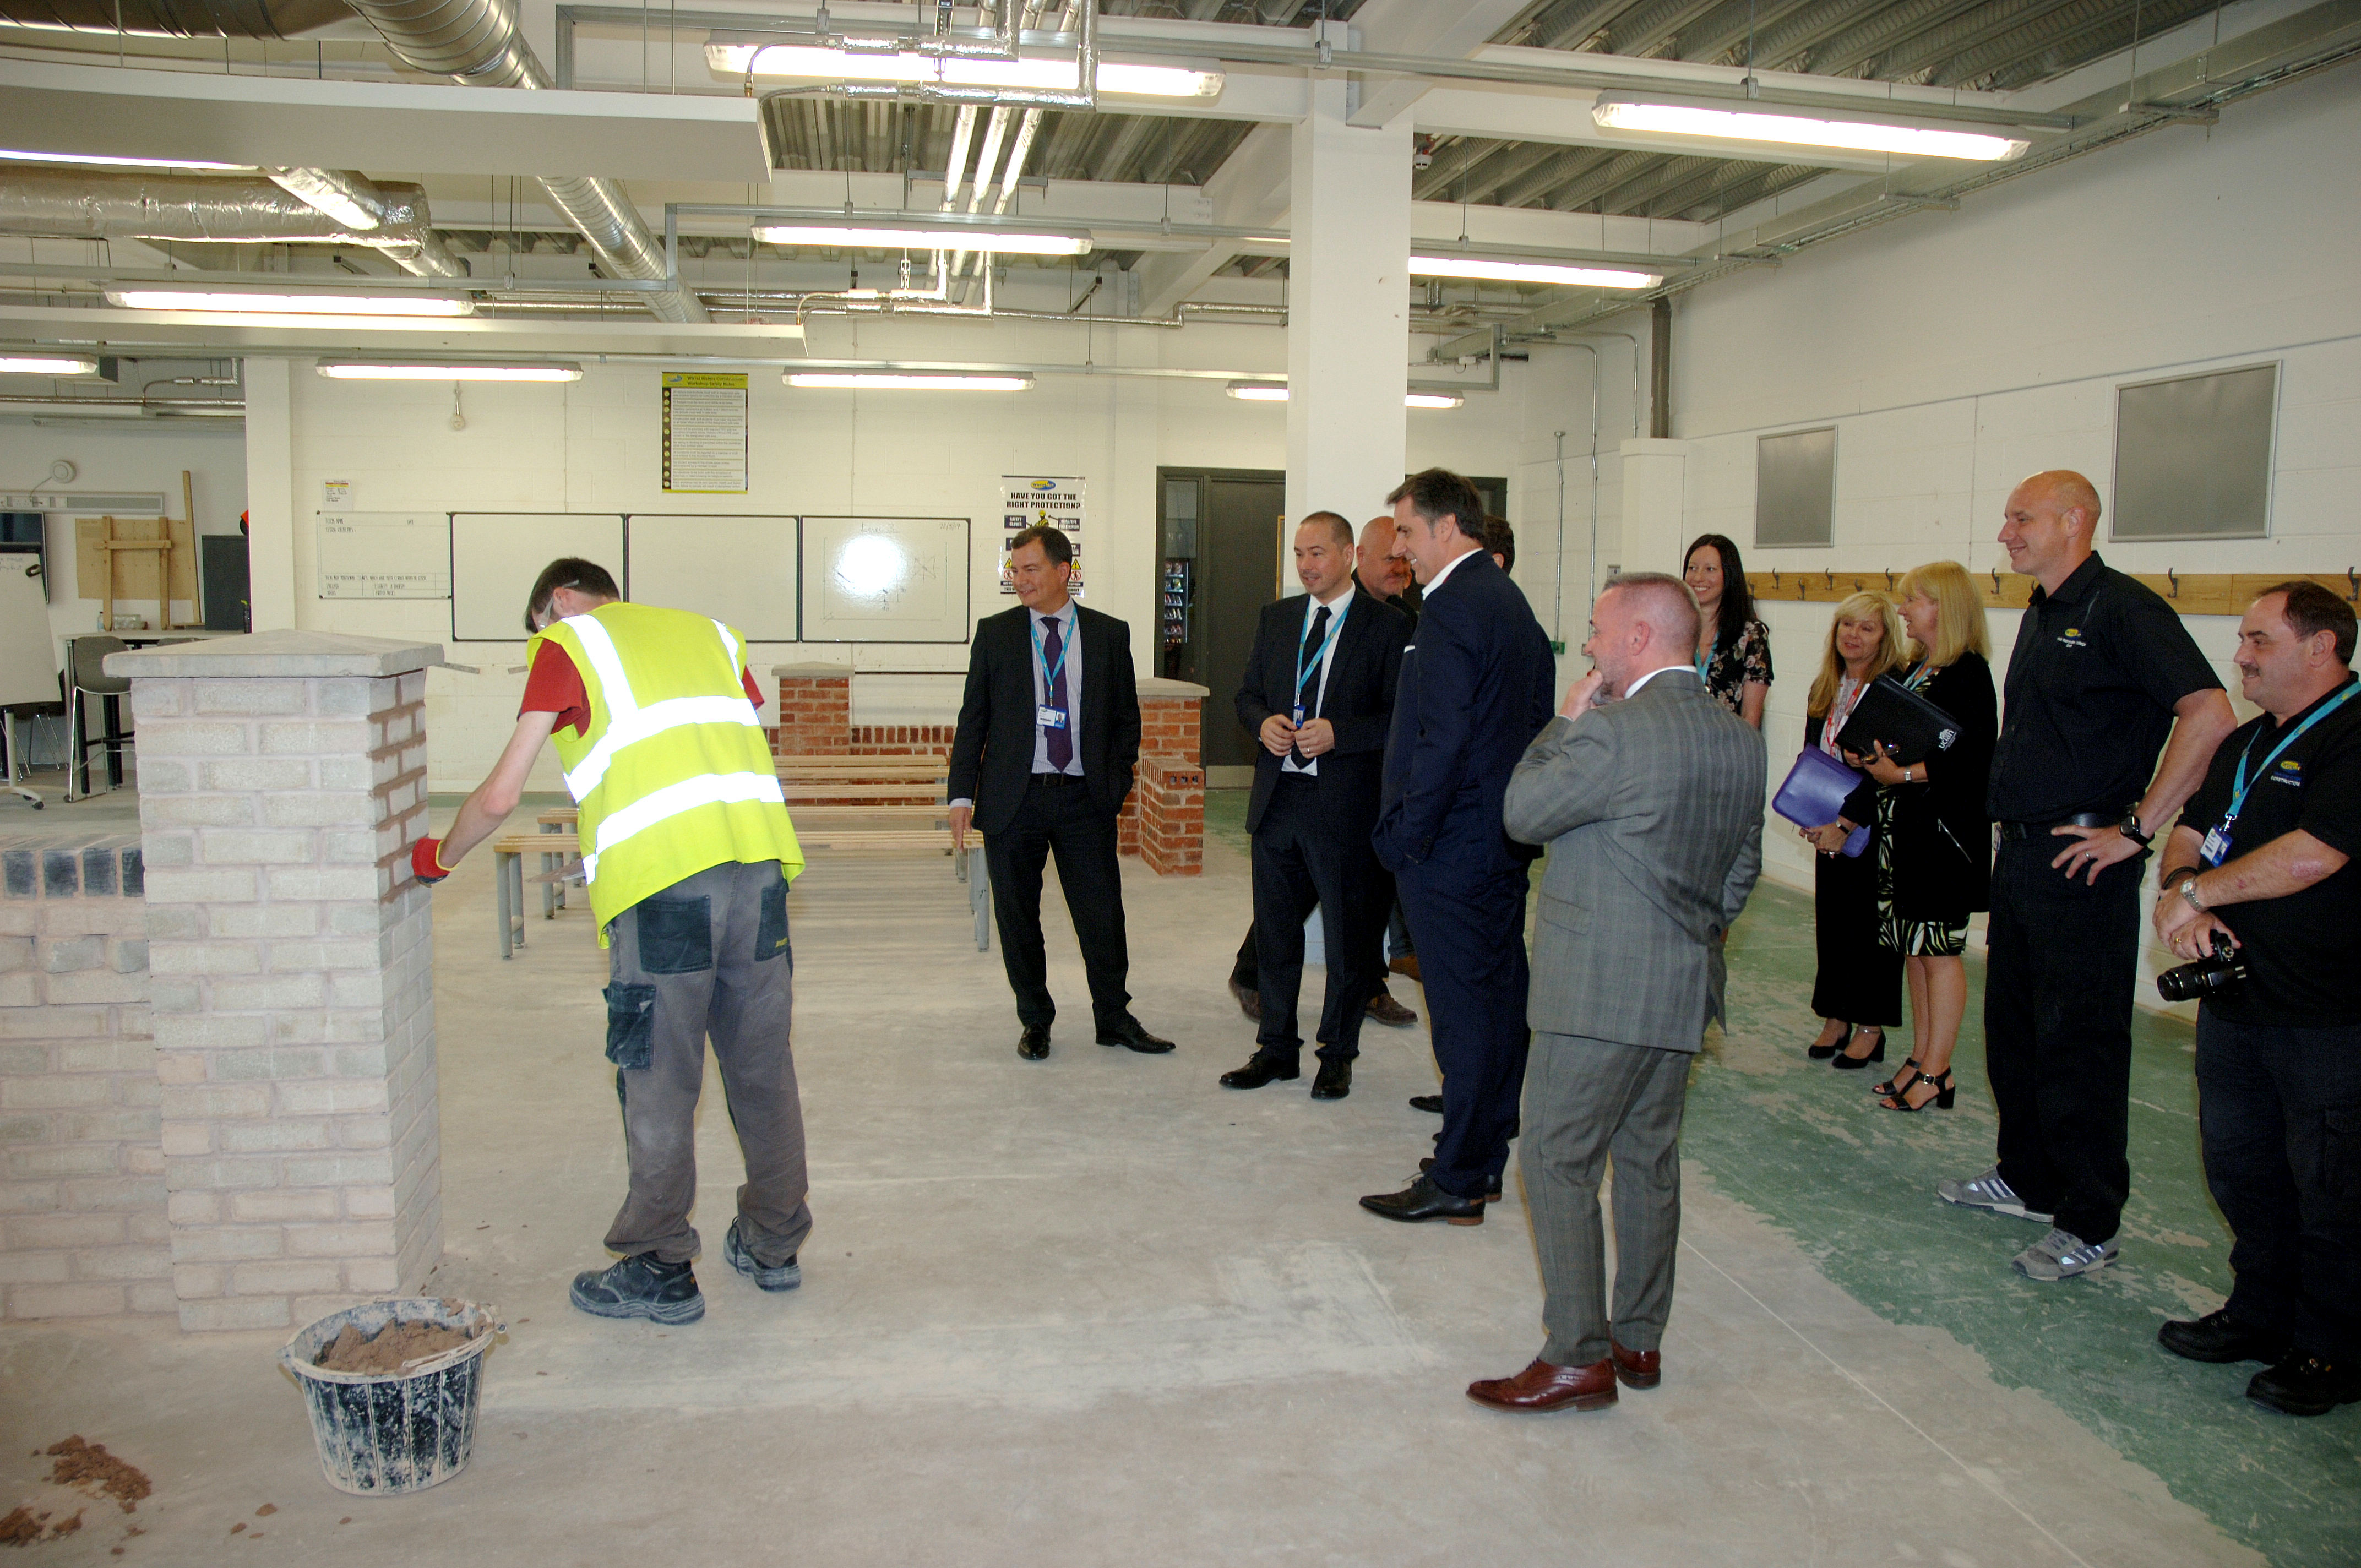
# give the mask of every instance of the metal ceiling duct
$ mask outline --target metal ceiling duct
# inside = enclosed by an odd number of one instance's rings
[[[352,5],[376,27],[400,60],[415,70],[446,77],[462,84],[535,90],[550,88],[554,82],[520,31],[515,0],[352,0]],[[585,237],[610,274],[631,280],[661,280],[668,277],[663,250],[618,183],[609,179],[541,177],[538,181],[554,204]],[[709,319],[695,294],[669,289],[647,295],[650,309],[662,320],[686,323]]]
[[[462,278],[467,270],[434,233],[423,190],[413,183],[372,184],[346,175],[344,194],[375,223],[368,229],[344,223],[272,180],[26,168],[10,170],[0,181],[0,234],[75,238],[255,244],[325,243],[375,249],[405,270],[420,276]]]
[[[121,31],[152,36],[287,38],[348,17],[351,10],[342,0],[0,0],[0,18],[26,24],[106,33]]]

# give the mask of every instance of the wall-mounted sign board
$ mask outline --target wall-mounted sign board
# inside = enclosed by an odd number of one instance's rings
[[[633,513],[628,519],[631,597],[634,602],[693,610],[734,627],[751,641],[792,641],[797,640],[799,556],[795,516],[722,517]]]
[[[522,620],[532,588],[544,567],[558,557],[583,557],[603,567],[625,587],[622,514],[456,513],[449,515],[453,639],[456,641],[523,641],[529,636]]]
[[[962,518],[862,518],[806,516],[802,521],[802,641],[964,642],[969,637],[969,520]]]
[[[745,373],[664,372],[662,378],[662,488],[668,494],[741,494],[747,491],[748,412],[748,377]]]
[[[443,512],[358,512],[324,510],[317,514],[316,588],[320,598],[446,598],[452,596],[450,517]]]

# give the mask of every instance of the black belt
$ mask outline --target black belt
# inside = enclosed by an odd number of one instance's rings
[[[1046,787],[1082,784],[1082,776],[1053,772],[1036,773],[1031,775],[1032,781]]]
[[[2082,812],[2045,823],[2003,821],[1998,824],[2000,839],[2004,841],[2013,841],[2046,836],[2055,828],[2068,826],[2097,828],[2117,826],[2122,820],[2122,813],[2111,815],[2095,812]]]

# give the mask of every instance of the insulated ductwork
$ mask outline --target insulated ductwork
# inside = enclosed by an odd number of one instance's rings
[[[0,17],[21,23],[108,33],[119,31],[154,36],[286,38],[347,18],[351,9],[341,0],[0,0]]]
[[[413,184],[374,184],[343,174],[340,198],[353,204],[352,216],[371,219],[369,228],[345,222],[272,180],[16,169],[0,179],[0,234],[67,238],[264,244],[338,244],[377,250],[403,269],[422,277],[463,278],[466,267],[447,251],[432,229],[423,189]],[[288,178],[313,176],[321,171],[292,170]]]
[[[553,82],[519,31],[515,0],[352,0],[353,7],[369,20],[405,65],[467,85],[546,89]],[[538,181],[558,211],[583,235],[609,274],[625,280],[661,280],[667,276],[663,250],[617,183],[603,178],[544,178]],[[701,323],[708,318],[695,295],[674,290],[648,294],[648,305],[661,320]]]

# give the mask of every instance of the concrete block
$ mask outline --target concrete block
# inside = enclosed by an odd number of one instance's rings
[[[277,1157],[247,1157],[235,1158],[209,1157],[199,1158],[173,1158],[167,1161],[166,1182],[172,1191],[192,1190],[221,1191],[278,1187],[283,1183],[282,1163]]]
[[[119,1245],[126,1237],[125,1222],[122,1214],[81,1214],[66,1213],[16,1216],[5,1223],[7,1252],[49,1248],[67,1249]]]
[[[181,1300],[179,1312],[181,1326],[184,1332],[205,1332],[292,1328],[291,1306],[284,1297],[261,1296],[200,1301]]]
[[[379,897],[379,879],[373,869],[363,867],[318,868],[273,865],[262,874],[271,900],[354,901],[373,904]]]
[[[181,1300],[196,1300],[220,1298],[226,1293],[228,1279],[227,1266],[175,1262],[172,1266],[171,1279],[175,1296]]]
[[[80,937],[72,938],[44,941],[39,944],[39,966],[46,973],[58,974],[98,968],[104,960],[104,939],[99,937]]]
[[[148,827],[231,827],[253,825],[257,816],[256,798],[248,794],[192,794],[143,801],[143,824]]]
[[[161,1179],[124,1175],[105,1179],[70,1180],[65,1185],[65,1206],[68,1211],[88,1214],[105,1214],[163,1211],[168,1196]]]
[[[23,1009],[37,1009],[41,1007],[45,998],[42,977],[38,971],[21,970],[8,973],[0,973],[0,1008]]]
[[[47,1113],[16,1114],[0,1114],[0,1144],[48,1142],[55,1126],[52,1115]]]
[[[302,714],[308,708],[306,683],[300,680],[244,679],[200,679],[193,682],[193,711],[199,714],[267,715],[274,716]]]
[[[0,1152],[0,1173],[11,1179],[43,1180],[66,1178],[114,1175],[116,1168],[115,1150],[105,1146],[61,1145],[56,1146],[16,1146]]]
[[[49,976],[46,999],[53,1005],[127,1003],[146,1003],[149,996],[149,979],[144,972],[122,973],[96,970]]]
[[[199,835],[198,847],[201,862],[208,866],[255,865],[272,867],[303,865],[312,862],[317,854],[313,833],[303,829],[263,831],[211,829]]]
[[[159,1016],[156,1022],[156,1041],[160,1050],[219,1050],[264,1046],[269,1036],[268,1019],[212,1014],[200,1014],[190,1016]]]
[[[159,1142],[163,1154],[171,1157],[196,1157],[215,1154],[214,1129],[210,1123],[202,1121],[172,1121],[161,1123],[159,1129]]]
[[[356,1257],[345,1260],[343,1269],[347,1288],[354,1292],[371,1295],[390,1295],[401,1292],[403,1288],[401,1267],[397,1259],[390,1257]]]
[[[324,975],[225,977],[213,981],[212,999],[214,1009],[233,1012],[315,1009],[325,1003],[327,988]]]
[[[242,723],[172,718],[141,723],[139,729],[142,758],[194,758],[247,755],[253,749],[249,727]]]
[[[10,1291],[8,1298],[8,1316],[18,1319],[34,1319],[112,1316],[122,1313],[126,1293],[118,1284],[76,1283],[60,1285],[27,1285]]]
[[[126,1291],[127,1312],[141,1315],[172,1313],[178,1310],[177,1294],[168,1274],[167,1278],[159,1282],[131,1284]]]
[[[0,972],[16,972],[31,968],[35,960],[35,945],[31,938],[20,936],[0,936]]]
[[[263,720],[257,727],[257,751],[264,756],[353,754],[368,751],[379,741],[371,735],[372,725],[363,721]]]
[[[150,946],[148,956],[149,970],[155,975],[245,974],[258,973],[262,968],[261,945],[252,940],[216,938]]]
[[[206,1226],[219,1224],[224,1209],[224,1199],[217,1193],[198,1191],[177,1191],[168,1193],[165,1212],[169,1222],[173,1225]]]
[[[262,801],[262,820],[269,826],[282,828],[317,828],[367,826],[377,820],[375,804],[367,794],[356,791],[327,793],[290,793],[267,795]]]
[[[343,1268],[333,1260],[281,1261],[240,1264],[233,1266],[230,1288],[237,1296],[335,1292],[344,1287]]]
[[[260,1190],[231,1194],[229,1201],[230,1218],[241,1223],[286,1223],[330,1222],[339,1218],[339,1195],[332,1190],[309,1189],[286,1190]]]
[[[345,1213],[352,1219],[390,1219],[395,1217],[396,1209],[392,1189],[383,1186],[349,1187],[342,1193]]]
[[[184,869],[195,864],[195,837],[192,831],[170,832],[159,829],[148,834],[144,842],[146,866],[168,869]]]
[[[284,1186],[346,1187],[391,1184],[394,1166],[389,1154],[381,1151],[290,1157],[284,1163]]]
[[[290,1257],[322,1258],[392,1257],[396,1250],[395,1226],[390,1222],[289,1226],[285,1234]]]
[[[335,1127],[339,1146],[354,1149],[386,1148],[393,1144],[392,1123],[390,1117],[381,1116],[355,1116],[340,1118]],[[405,1157],[411,1151],[399,1147],[396,1151],[396,1158]]]
[[[61,1249],[42,1251],[0,1252],[0,1287],[27,1284],[65,1283],[71,1277],[70,1255]]]
[[[237,868],[173,869],[154,866],[146,872],[147,897],[150,904],[253,904],[258,900],[262,874],[252,869]]]
[[[198,778],[203,788],[215,791],[264,793],[305,790],[313,784],[312,763],[301,758],[236,758],[202,762],[198,767]]]
[[[97,1074],[54,1075],[0,1080],[0,1110],[19,1111],[104,1105],[107,1098],[107,1080]]]
[[[216,938],[275,938],[309,937],[319,933],[324,924],[323,906],[313,902],[275,902],[262,905],[227,907],[211,911],[207,935]]]
[[[284,1082],[274,1087],[279,1112],[287,1115],[322,1115],[383,1114],[389,1107],[389,1091],[382,1081],[324,1080],[309,1082]]]
[[[283,1256],[283,1233],[276,1226],[218,1226],[207,1228],[186,1228],[175,1230],[170,1245],[175,1262],[240,1264],[273,1259]]]
[[[143,801],[165,795],[185,793],[192,787],[192,776],[190,767],[181,762],[143,755],[137,761],[137,773],[139,791]]]
[[[106,1036],[114,1033],[115,1019],[112,1010],[103,1007],[44,1005],[12,1005],[5,1001],[9,977],[0,975],[0,1040],[91,1038]]]
[[[321,757],[313,762],[319,785],[323,790],[353,791],[365,794],[385,780],[377,776],[378,767],[372,759],[363,756]],[[386,777],[395,776],[391,772]]]
[[[144,973],[149,968],[149,941],[145,938],[128,938],[116,941],[112,957],[113,967],[121,974]]]
[[[72,1258],[74,1277],[82,1280],[122,1282],[168,1280],[173,1268],[168,1248],[124,1246],[93,1251],[77,1252]]]
[[[60,1129],[61,1141],[98,1143],[158,1142],[161,1124],[158,1111],[148,1108],[130,1108],[83,1113],[70,1113],[62,1119]]]
[[[229,1123],[215,1129],[219,1149],[224,1155],[259,1154],[320,1150],[333,1146],[333,1127],[326,1119],[277,1117],[257,1124]]]
[[[57,1212],[62,1190],[61,1183],[43,1180],[0,1180],[0,1215]]]
[[[390,705],[391,691],[381,694],[375,689],[380,683],[371,679],[323,679],[311,684],[312,711],[322,716],[368,716],[380,707]]]
[[[129,707],[134,716],[142,719],[165,718],[188,713],[191,707],[190,682],[155,678],[135,679],[129,697]],[[155,586],[151,576],[150,587]]]
[[[133,1040],[112,1040],[60,1045],[57,1053],[58,1070],[68,1072],[132,1072],[149,1075],[157,1070],[156,1049],[150,1042]]]
[[[193,1085],[171,1085],[165,1088],[162,1105],[166,1124],[186,1121],[219,1121],[232,1118],[258,1120],[269,1116],[269,1091],[264,1083],[211,1083]]]

